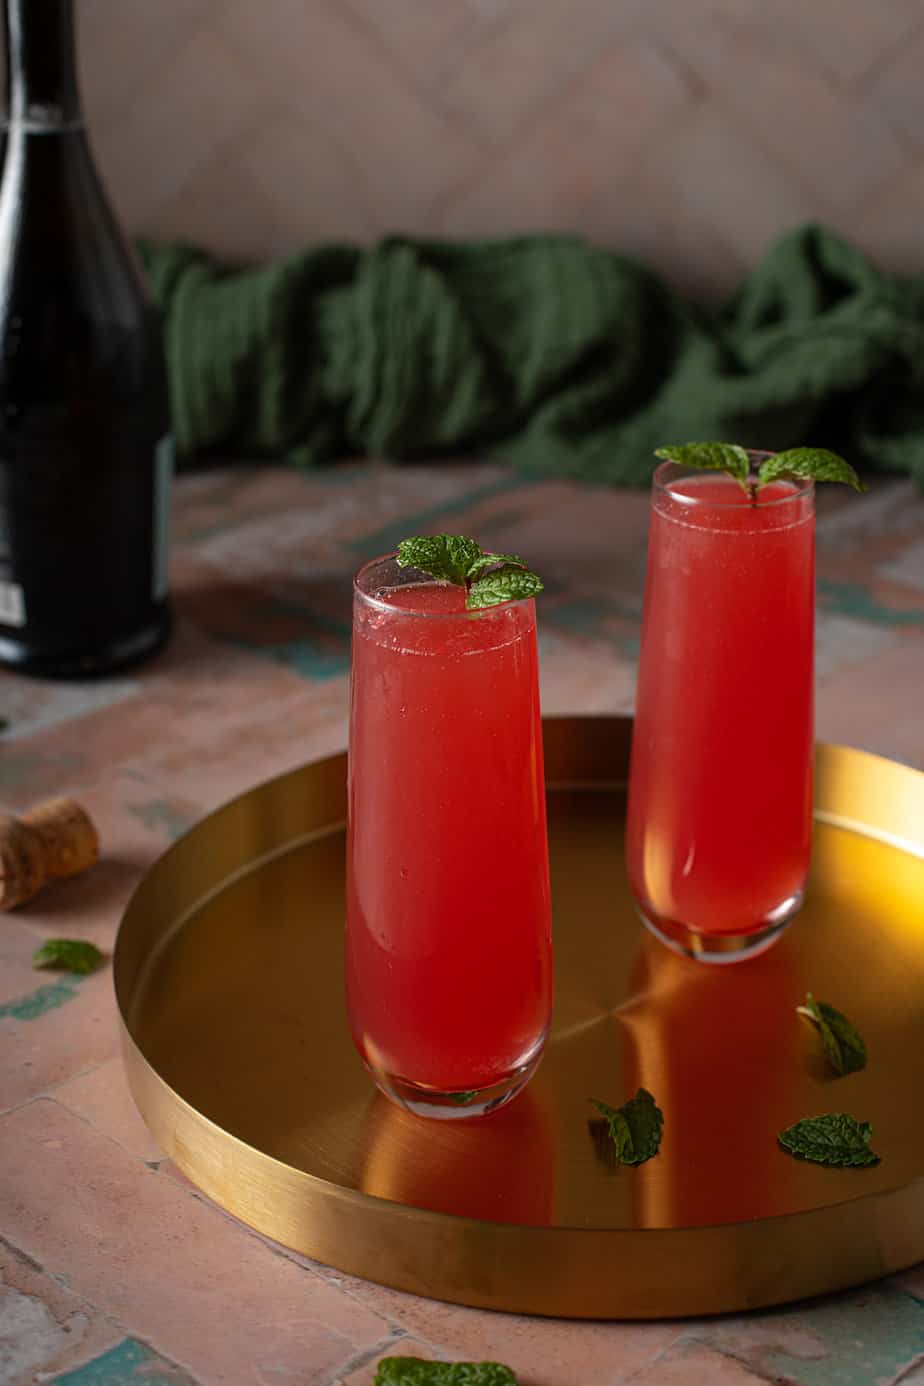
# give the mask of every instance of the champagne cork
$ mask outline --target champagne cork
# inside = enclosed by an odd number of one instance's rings
[[[0,909],[9,910],[32,899],[49,880],[76,875],[91,867],[98,859],[99,845],[96,830],[90,818],[75,800],[59,798],[39,804],[21,816],[0,815]]]

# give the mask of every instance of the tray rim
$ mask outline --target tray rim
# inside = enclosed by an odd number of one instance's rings
[[[525,1226],[420,1208],[347,1187],[287,1164],[219,1126],[168,1084],[134,1039],[130,1016],[133,988],[126,976],[126,939],[133,916],[144,909],[145,887],[208,826],[262,796],[270,797],[318,766],[342,772],[345,792],[346,752],[341,750],[285,771],[247,789],[206,814],[151,865],[124,908],[113,952],[113,977],[124,1065],[132,1095],[147,1125],[174,1163],[211,1199],[255,1230],[339,1270],[399,1289],[454,1303],[513,1312],[576,1318],[683,1318],[766,1307],[844,1288],[907,1268],[924,1256],[924,1174],[909,1181],[800,1210],[741,1222],[672,1227]],[[379,1268],[381,1239],[403,1244],[401,1233],[422,1223],[433,1232],[443,1262],[474,1231],[488,1240],[503,1283],[507,1258],[527,1269],[537,1243],[587,1250],[601,1242],[650,1252],[667,1239],[697,1277],[699,1295],[666,1283],[656,1303],[622,1286],[618,1305],[609,1286],[578,1301],[551,1302],[547,1290],[525,1283],[521,1294],[506,1287],[460,1283],[434,1288],[411,1263],[383,1276]],[[865,764],[905,781],[922,807],[920,841],[877,830],[874,824],[815,807],[816,820],[872,838],[924,861],[924,771],[854,747],[817,743],[817,786],[824,788]],[[748,1258],[761,1251],[760,1240],[768,1230],[781,1251],[793,1238],[802,1250],[807,1240],[825,1248],[818,1265],[800,1263],[801,1272],[755,1293],[749,1286],[714,1288],[701,1268],[714,1260],[713,1242],[756,1243]],[[161,934],[160,947],[213,897],[275,856],[344,830],[345,817],[329,815],[327,821],[247,861],[192,900]],[[631,735],[632,717],[591,714],[543,718],[545,741],[583,739],[590,727],[624,755]],[[625,788],[625,775],[597,775],[586,778],[545,776],[547,788],[611,791]],[[344,1210],[372,1221],[372,1230],[343,1244],[336,1212]],[[290,1208],[276,1211],[254,1192],[262,1178],[285,1185]],[[844,1225],[866,1220],[873,1228],[858,1260],[856,1247],[844,1241]],[[235,1172],[238,1192],[218,1175],[225,1164]],[[829,1272],[839,1242],[841,1273]],[[142,987],[142,973],[135,969],[134,991]],[[215,1164],[210,1147],[228,1156]],[[147,967],[155,964],[158,948],[147,957]],[[187,1133],[201,1137],[197,1145],[186,1141]],[[919,1228],[917,1242],[907,1228]]]

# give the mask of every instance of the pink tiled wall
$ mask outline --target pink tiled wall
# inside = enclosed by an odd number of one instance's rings
[[[778,232],[805,219],[821,219],[846,233],[888,268],[924,268],[924,0],[369,0],[77,0],[85,99],[99,162],[123,217],[134,232],[192,239],[231,257],[263,257],[321,239],[370,240],[390,230],[462,237],[543,229],[574,230],[650,261],[686,290],[708,294],[729,289]]]

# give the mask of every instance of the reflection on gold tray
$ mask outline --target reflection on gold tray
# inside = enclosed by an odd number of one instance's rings
[[[154,865],[126,911],[116,947],[115,976],[129,1080],[141,1111],[166,1153],[213,1199],[264,1234],[343,1270],[432,1297],[492,1308],[577,1317],[675,1317],[758,1307],[847,1286],[909,1265],[924,1255],[924,774],[853,750],[819,748],[815,860],[807,906],[780,943],[761,958],[729,968],[710,968],[675,956],[649,937],[635,919],[622,862],[623,791],[631,723],[623,719],[574,717],[545,722],[555,923],[557,1000],[552,1035],[538,1073],[522,1097],[487,1120],[438,1124],[396,1110],[372,1088],[348,1036],[342,987],[345,756],[311,764],[259,787],[205,819]],[[597,1154],[588,1127],[590,1095],[618,1104],[641,1084],[653,1091],[666,1117],[661,1154],[639,1169],[611,1169]],[[872,1123],[881,1165],[864,1171],[827,1169],[795,1161],[777,1148],[776,1131],[801,1117],[841,1109]],[[812,1028],[793,1013],[808,989],[848,1012],[868,1041],[869,1068],[844,1080],[827,1077]]]

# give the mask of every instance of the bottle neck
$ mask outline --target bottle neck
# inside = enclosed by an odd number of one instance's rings
[[[9,125],[51,132],[80,125],[82,121],[77,80],[72,0],[3,0],[6,31],[8,112]]]

